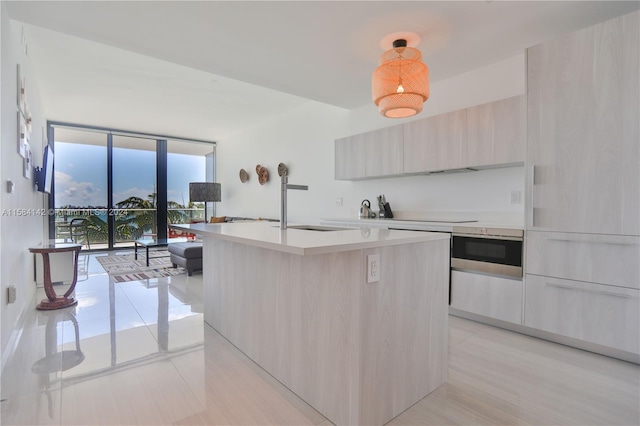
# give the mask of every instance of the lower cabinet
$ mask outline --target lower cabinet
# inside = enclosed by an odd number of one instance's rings
[[[616,286],[640,289],[640,269],[637,264],[640,257],[640,237],[634,236],[533,231],[526,231],[526,272],[530,274]]]
[[[460,310],[516,324],[522,324],[522,297],[523,285],[521,280],[510,279],[459,271],[452,271],[451,280],[451,307]]]
[[[525,281],[525,302],[524,325],[530,327],[637,354],[640,354],[640,290],[527,274]]]

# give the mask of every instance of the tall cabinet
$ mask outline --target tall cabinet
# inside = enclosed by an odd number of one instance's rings
[[[527,190],[525,312],[525,325],[634,354],[640,354],[640,59],[640,12],[634,12],[527,49]]]

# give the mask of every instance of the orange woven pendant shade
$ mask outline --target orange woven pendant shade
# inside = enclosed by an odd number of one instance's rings
[[[382,115],[392,118],[399,118],[411,116],[421,112],[424,102],[429,98],[429,90],[428,67],[423,63],[420,51],[414,48],[406,47],[406,40],[396,40],[393,48],[383,53],[380,59],[380,66],[373,72],[372,81],[372,88],[373,100]]]

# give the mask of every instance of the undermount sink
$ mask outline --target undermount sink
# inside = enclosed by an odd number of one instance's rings
[[[350,228],[344,228],[332,227],[316,225],[295,225],[291,226],[287,226],[287,229],[295,229],[300,230],[317,231],[321,232],[334,231],[342,231],[352,229]]]

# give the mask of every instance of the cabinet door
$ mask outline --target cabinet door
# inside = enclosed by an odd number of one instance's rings
[[[365,166],[365,177],[376,177],[394,175],[398,175],[403,173],[403,127],[399,125],[370,132],[365,134],[365,151],[366,155]]]
[[[466,110],[460,110],[449,113],[410,122],[404,124],[404,173],[415,173],[463,168],[462,150],[466,136]]]
[[[527,182],[528,193],[527,224],[529,229],[552,230],[587,233],[640,235],[640,145],[639,141],[640,91],[639,57],[640,33],[640,12],[635,12],[576,32],[562,38],[527,49],[527,74],[528,130],[527,160],[529,171]]]
[[[335,140],[335,180],[345,180],[356,179],[365,177],[365,134],[361,134]]]
[[[523,163],[525,159],[526,133],[526,111],[525,96],[521,95],[481,105],[467,109],[466,143],[463,149],[463,156],[465,165],[470,167],[517,163]]]
[[[516,280],[458,271],[451,271],[451,307],[461,310],[513,323],[522,325],[522,297],[523,285],[521,280]]]
[[[526,258],[525,265],[526,273],[561,278],[640,289],[640,237],[630,236],[527,231],[525,240],[526,246]]]
[[[534,328],[610,347],[634,353],[640,353],[640,290],[631,289],[566,280],[527,274],[525,281],[525,310],[524,325]]]

